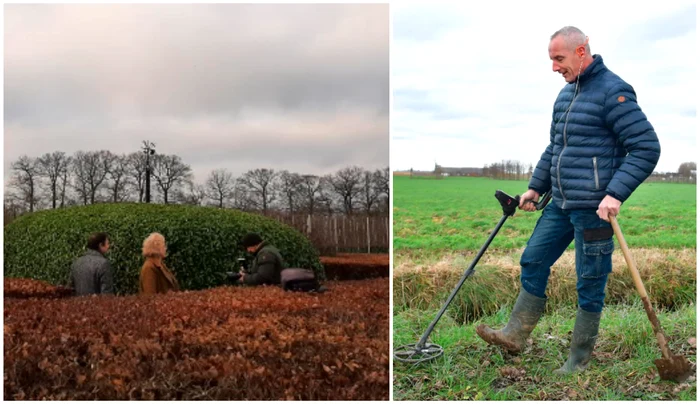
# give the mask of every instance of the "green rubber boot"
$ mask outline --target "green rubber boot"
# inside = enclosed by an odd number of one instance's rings
[[[480,324],[476,329],[477,334],[485,341],[492,345],[497,345],[503,347],[511,353],[517,353],[522,351],[528,337],[534,329],[541,316],[544,311],[546,302],[546,298],[540,298],[531,294],[521,287],[520,293],[513,309],[509,322],[503,329],[497,330],[492,329],[484,324]]]
[[[577,314],[570,350],[569,358],[561,368],[553,372],[558,375],[563,375],[582,371],[586,369],[588,365],[597,339],[601,313],[594,313],[585,311],[579,308]]]

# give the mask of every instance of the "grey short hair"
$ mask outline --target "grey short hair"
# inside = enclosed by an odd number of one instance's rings
[[[558,36],[562,36],[571,51],[575,50],[575,48],[585,43],[586,41],[586,36],[581,30],[576,27],[572,26],[565,26],[554,33],[550,38],[551,41]],[[587,43],[585,49],[587,54],[591,54],[590,47]]]

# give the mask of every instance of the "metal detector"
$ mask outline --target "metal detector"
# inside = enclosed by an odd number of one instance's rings
[[[519,204],[520,199],[519,195],[512,197],[500,190],[496,190],[495,196],[500,203],[503,210],[503,215],[499,222],[477,254],[457,285],[448,298],[446,302],[426,330],[418,343],[406,345],[394,349],[394,358],[400,362],[416,364],[438,358],[445,352],[441,346],[427,342],[429,336],[440,319],[466,280],[475,272],[474,268],[508,217],[513,216]],[[541,197],[539,203],[531,200],[528,203],[534,203],[537,210],[543,209],[551,198],[551,189]]]

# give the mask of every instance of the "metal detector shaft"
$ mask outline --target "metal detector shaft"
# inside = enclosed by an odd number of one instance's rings
[[[470,276],[475,272],[474,268],[502,226],[510,215],[508,214],[504,214],[484,244],[479,251],[467,270],[465,272],[461,279],[435,318],[426,330],[416,346],[420,348],[425,346],[427,340],[433,329],[440,319],[466,280]]]

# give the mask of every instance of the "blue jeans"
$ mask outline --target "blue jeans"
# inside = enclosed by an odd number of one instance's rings
[[[611,224],[598,217],[594,209],[561,210],[553,201],[545,208],[521,257],[521,282],[524,289],[537,297],[544,298],[551,267],[560,257],[572,241],[575,240],[576,265],[578,300],[579,308],[589,312],[602,312],[608,275],[612,270],[612,253],[614,249]]]

